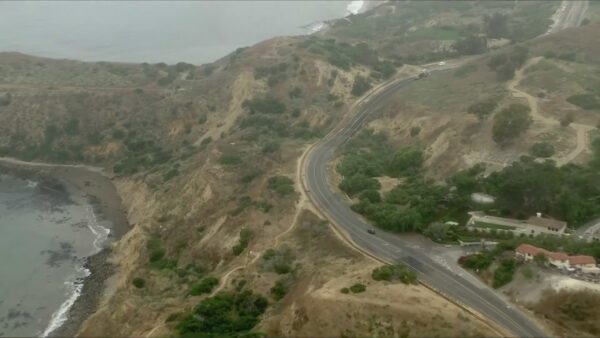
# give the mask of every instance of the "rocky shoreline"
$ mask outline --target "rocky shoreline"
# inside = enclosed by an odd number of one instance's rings
[[[38,181],[38,188],[51,191],[57,194],[62,194],[76,203],[91,204],[99,220],[107,220],[111,222],[110,231],[108,242],[113,242],[119,239],[130,229],[125,212],[122,207],[121,199],[111,179],[99,171],[80,166],[70,166],[20,162],[0,158],[0,173],[13,175],[20,178]],[[99,252],[86,258],[85,268],[90,271],[90,275],[83,280],[82,292],[69,311],[67,320],[62,326],[51,333],[50,337],[65,337],[74,336],[83,322],[96,311],[100,300],[105,289],[107,279],[113,275],[115,271],[114,265],[108,259],[111,252],[110,247],[106,247]]]

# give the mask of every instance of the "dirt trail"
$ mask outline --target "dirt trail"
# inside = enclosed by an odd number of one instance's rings
[[[542,126],[542,128],[548,129],[556,127],[560,125],[560,121],[556,119],[543,116],[539,111],[537,98],[524,91],[517,88],[523,79],[525,70],[529,67],[539,62],[544,57],[534,57],[529,60],[521,69],[516,72],[512,81],[508,83],[508,88],[514,97],[523,98],[528,102],[534,122]],[[584,151],[590,151],[589,148],[587,133],[596,128],[592,126],[576,123],[572,123],[568,126],[576,131],[576,147],[562,157],[553,157],[557,164],[557,166],[562,166],[571,162]]]
[[[302,167],[306,155],[311,147],[307,147],[297,161],[295,188],[300,193],[300,197],[295,207],[296,212],[290,226],[285,230],[276,236],[271,247],[277,247],[283,237],[291,232],[296,227],[300,215],[303,210],[308,210],[312,209],[307,197],[304,192],[301,186],[301,165]],[[247,254],[245,263],[235,267],[227,272],[221,279],[219,286],[211,293],[211,297],[220,291],[228,285],[229,279],[232,274],[247,267],[247,266],[255,263],[262,255],[262,253],[254,252],[251,251]]]

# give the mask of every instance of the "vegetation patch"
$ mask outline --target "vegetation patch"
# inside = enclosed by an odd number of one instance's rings
[[[193,296],[210,293],[214,288],[214,287],[218,285],[219,281],[217,278],[213,277],[205,277],[197,283],[193,285],[190,289],[189,294]]]
[[[563,328],[568,329],[572,332],[583,332],[590,335],[595,336],[600,332],[600,323],[597,318],[600,318],[600,294],[594,291],[582,290],[574,291],[563,290],[559,291],[548,291],[542,295],[541,300],[533,306],[533,310],[542,317],[549,319]]]
[[[405,265],[401,263],[391,265],[386,265],[376,268],[372,272],[372,278],[377,281],[385,281],[392,282],[399,281],[405,284],[417,284],[417,278],[416,274]]]
[[[511,259],[505,259],[500,262],[499,266],[494,272],[492,285],[494,288],[498,288],[507,284],[512,281],[516,268],[516,264],[515,260]]]
[[[181,337],[242,337],[256,336],[256,333],[252,333],[252,329],[259,323],[261,317],[268,307],[268,303],[267,299],[248,290],[238,292],[223,292],[203,300],[196,306],[192,312],[188,314],[177,324],[176,329]]]
[[[135,287],[139,289],[144,288],[146,283],[145,279],[144,279],[140,277],[137,277],[133,279],[132,283]]]
[[[270,290],[270,292],[274,299],[277,301],[281,300],[287,293],[289,289],[289,287],[286,279],[279,279]]]
[[[499,81],[507,81],[513,78],[515,74],[515,71],[524,65],[529,55],[529,49],[524,46],[516,46],[509,52],[498,53],[491,56],[487,66],[496,72],[496,76]]]
[[[169,259],[166,257],[166,251],[162,245],[161,241],[157,237],[149,240],[147,244],[147,248],[149,252],[149,262],[151,267],[159,270],[168,269],[175,269],[177,265],[177,261]]]
[[[356,283],[349,288],[349,289],[352,293],[356,294],[358,293],[362,293],[366,291],[366,287],[364,284],[358,283]]]
[[[275,176],[269,178],[267,182],[267,187],[276,193],[280,196],[285,196],[294,193],[294,182],[290,177],[284,176],[279,175]]]
[[[534,144],[533,144],[530,150],[530,154],[535,157],[542,158],[548,158],[554,155],[555,153],[555,149],[553,145],[553,144],[546,142],[538,142]]]
[[[282,114],[286,111],[286,107],[284,103],[277,99],[272,97],[266,97],[262,98],[255,98],[251,100],[247,100],[242,103],[242,107],[247,109],[251,114],[257,113],[278,115]]]
[[[243,163],[243,159],[242,158],[239,154],[233,152],[229,152],[227,153],[223,153],[219,158],[219,163],[226,166],[234,166]]]
[[[527,106],[522,104],[511,104],[510,106],[502,110],[495,116],[492,131],[493,140],[500,145],[504,146],[512,142],[517,137],[526,131],[531,124],[532,120],[529,113],[531,109]]]
[[[293,263],[295,258],[293,253],[291,249],[287,247],[283,247],[278,249],[267,249],[263,255],[261,265],[264,270],[276,272],[278,274],[287,274],[293,271]]]
[[[598,96],[591,93],[586,93],[584,94],[580,94],[569,96],[566,100],[570,103],[579,107],[585,110],[600,110],[600,99]]]
[[[361,96],[365,93],[372,88],[372,87],[368,79],[361,76],[356,76],[351,91],[352,95],[357,97]]]
[[[252,232],[250,229],[246,228],[242,228],[240,231],[239,235],[239,239],[237,244],[233,246],[232,251],[235,256],[239,256],[247,247],[252,236]]]

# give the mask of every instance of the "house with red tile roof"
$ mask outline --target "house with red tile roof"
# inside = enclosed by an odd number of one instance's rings
[[[573,256],[569,256],[569,262],[571,266],[572,267],[576,268],[591,267],[596,267],[596,262],[595,258],[591,256],[581,255],[577,255]]]
[[[558,268],[565,268],[563,269],[575,268],[585,272],[588,271],[597,270],[596,261],[594,257],[585,255],[578,255],[570,256],[561,252],[553,252],[527,244],[521,244],[515,250],[517,257],[519,257],[525,261],[529,261],[533,260],[535,256],[541,253],[547,258],[549,264]]]

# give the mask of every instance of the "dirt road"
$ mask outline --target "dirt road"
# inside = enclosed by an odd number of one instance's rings
[[[538,98],[533,96],[526,92],[518,88],[519,85],[523,79],[526,69],[536,64],[544,58],[542,57],[534,57],[529,60],[521,69],[517,71],[512,81],[508,83],[508,88],[511,92],[513,97],[522,98],[526,100],[531,110],[531,114],[535,124],[539,124],[540,128],[549,129],[557,127],[560,125],[560,121],[554,118],[548,117],[541,114],[538,105]],[[585,151],[590,151],[589,146],[588,133],[596,127],[577,123],[572,123],[568,126],[576,131],[576,147],[566,154],[561,157],[553,157],[557,164],[557,166],[562,166],[569,163]]]

